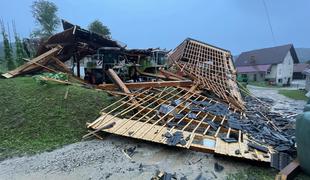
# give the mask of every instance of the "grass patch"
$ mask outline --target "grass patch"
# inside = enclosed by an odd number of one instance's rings
[[[297,100],[306,100],[304,101],[308,100],[308,97],[305,96],[306,92],[303,90],[278,90],[278,93],[283,95],[289,98]]]
[[[111,102],[114,98],[108,97],[105,92],[73,86],[69,86],[69,91],[67,99],[65,101],[64,96],[68,86],[54,83],[49,83],[43,86],[39,84],[31,77],[19,77],[10,79],[0,79],[0,143],[0,158],[4,158],[17,155],[30,154],[49,150],[71,143],[76,142],[81,140],[81,136],[86,133],[85,122],[92,122],[99,114],[100,109]]]
[[[252,167],[245,169],[236,173],[229,174],[226,178],[228,180],[250,180],[248,179],[255,180],[274,180],[275,176],[276,176],[277,172],[276,170],[270,168],[256,167]]]
[[[275,88],[280,87],[282,86],[270,85],[268,82],[264,81],[249,81],[248,84],[250,85],[262,87],[266,87]]]

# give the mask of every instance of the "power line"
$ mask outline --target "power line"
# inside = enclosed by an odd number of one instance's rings
[[[271,22],[269,13],[265,0],[261,0],[263,1],[264,8],[267,16],[268,23],[271,33],[273,40],[274,45],[276,45],[276,41],[274,33]]]

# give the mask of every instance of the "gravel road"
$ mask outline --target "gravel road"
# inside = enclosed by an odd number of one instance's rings
[[[274,100],[274,104],[272,108],[272,112],[273,111],[279,112],[284,114],[293,113],[297,113],[299,114],[303,112],[304,105],[306,104],[306,101],[300,100],[296,100],[288,98],[280,94],[278,94],[278,90],[281,88],[269,88],[253,86],[248,85],[247,87],[252,93],[253,94],[258,97],[263,97],[270,98]],[[283,88],[286,89],[288,88]]]
[[[66,146],[51,152],[46,152],[32,156],[19,157],[10,159],[0,162],[0,179],[32,180],[41,179],[49,180],[50,179],[84,179],[149,179],[159,170],[165,171],[171,173],[176,173],[177,178],[186,177],[193,180],[201,174],[206,179],[223,179],[227,173],[235,172],[249,166],[249,165],[243,162],[232,161],[231,159],[222,157],[215,157],[211,154],[196,152],[189,150],[166,146],[153,143],[143,142],[128,138],[109,135],[103,140],[93,140],[80,142]],[[124,154],[122,150],[130,148],[131,147],[136,147],[134,154],[130,158]],[[216,162],[225,167],[222,172],[214,172],[214,165]]]

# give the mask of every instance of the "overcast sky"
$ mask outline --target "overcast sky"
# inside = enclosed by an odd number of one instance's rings
[[[80,26],[85,27],[93,20],[98,19],[110,28],[112,34],[112,38],[118,40],[127,44],[129,48],[141,48],[158,47],[170,49],[174,48],[186,38],[191,37],[232,51],[233,54],[238,54],[244,51],[277,45],[293,43],[295,47],[310,47],[310,0],[265,0],[270,16],[271,24],[274,32],[275,42],[272,37],[266,12],[264,8],[263,0],[154,0],[75,0],[51,0],[59,7],[58,16]],[[34,28],[35,23],[31,13],[31,8],[32,0],[1,0],[0,16],[6,23],[15,20],[18,32],[22,37],[27,37]]]

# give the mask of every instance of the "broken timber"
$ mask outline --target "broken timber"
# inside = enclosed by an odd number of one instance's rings
[[[154,142],[164,144],[170,144],[169,137],[174,134],[181,134],[184,139],[182,144],[176,143],[174,146],[206,152],[210,152],[234,157],[238,157],[257,161],[270,162],[270,156],[268,152],[262,152],[258,150],[248,151],[248,144],[250,141],[247,136],[239,130],[229,127],[226,115],[217,115],[207,110],[209,106],[216,104],[226,107],[219,102],[186,89],[177,87],[166,87],[164,88],[151,88],[139,90],[134,96],[124,95],[122,99],[105,108],[102,112],[100,117],[96,119],[93,123],[89,124],[88,127],[97,131],[111,123],[115,123],[113,127],[102,129],[102,131],[115,134]],[[224,136],[235,140],[235,142],[226,142],[221,138]],[[234,112],[239,111],[233,107],[227,106],[226,108]],[[136,100],[137,103],[132,103],[132,98]]]
[[[169,54],[169,59],[171,64],[175,64],[181,72],[183,72],[188,76],[202,88],[212,92],[220,98],[228,103],[230,103],[241,110],[244,110],[244,103],[241,97],[236,81],[236,71],[232,62],[231,55],[229,51],[195,40],[188,38],[179,45],[174,51]]]
[[[57,54],[62,48],[61,46],[56,46],[50,50],[31,60],[15,69],[4,74],[1,75],[7,78],[10,78],[18,75],[27,73],[38,69],[45,65],[52,57],[53,56]],[[41,65],[38,65],[39,64]]]
[[[125,93],[130,93],[130,91],[127,87],[122,81],[119,77],[115,72],[113,69],[108,69],[108,74],[112,80],[118,87],[118,88]]]
[[[146,82],[128,83],[124,83],[128,89],[135,89],[148,88],[152,88],[169,87],[175,86],[178,87],[189,87],[193,85],[191,80],[185,80],[183,81],[164,81],[150,82]],[[97,86],[99,89],[108,90],[115,90],[119,87],[113,84],[101,84]]]

